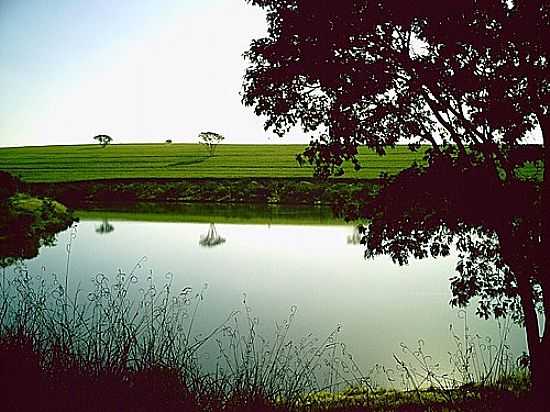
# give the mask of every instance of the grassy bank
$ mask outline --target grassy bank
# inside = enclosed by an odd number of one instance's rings
[[[304,150],[305,146],[299,145],[219,145],[214,157],[209,157],[204,147],[197,144],[123,144],[109,146],[102,148],[97,145],[48,146],[13,148],[0,148],[0,169],[19,176],[27,182],[61,182],[102,179],[177,178],[309,178],[313,175],[311,167],[300,167],[296,161],[296,155]],[[395,174],[409,166],[415,161],[421,162],[425,148],[413,153],[404,145],[388,151],[388,155],[382,157],[365,148],[360,149],[359,156],[363,169],[356,173],[349,164],[346,168],[346,177],[353,179],[378,178],[381,172]]]

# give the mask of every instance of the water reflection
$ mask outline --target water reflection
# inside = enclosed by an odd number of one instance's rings
[[[52,238],[49,242],[46,238],[41,242],[41,238],[10,235],[12,236],[0,236],[0,268],[5,268],[13,265],[26,259],[31,259],[37,256],[41,244],[50,244],[54,242]]]
[[[196,324],[202,334],[216,327],[234,310],[239,309],[245,292],[249,304],[259,320],[258,331],[270,336],[273,324],[287,317],[289,308],[297,304],[293,340],[311,332],[314,336],[325,336],[339,324],[343,325],[341,339],[362,369],[367,370],[375,363],[394,365],[393,353],[400,352],[401,341],[413,347],[420,337],[426,342],[426,352],[443,363],[455,346],[455,340],[449,334],[449,324],[462,322],[448,305],[451,296],[448,279],[455,271],[456,253],[453,249],[448,259],[413,261],[403,268],[392,264],[391,259],[383,256],[365,262],[362,247],[350,247],[347,240],[357,238],[357,228],[342,224],[303,224],[319,221],[319,213],[315,208],[310,216],[279,208],[276,220],[268,209],[265,214],[248,212],[243,216],[217,208],[218,218],[201,214],[197,204],[188,215],[174,213],[161,216],[157,213],[97,212],[91,218],[82,213],[77,235],[72,244],[69,263],[67,257],[68,231],[61,234],[57,247],[41,248],[39,257],[26,263],[30,273],[41,273],[44,266],[47,273],[64,273],[68,263],[72,290],[84,289],[101,273],[114,278],[121,273],[135,273],[140,283],[150,279],[161,284],[165,279],[164,273],[172,272],[173,290],[200,290],[206,282],[209,286],[205,300],[197,315]],[[494,323],[481,321],[475,317],[472,309],[469,313],[468,327],[482,336],[492,335],[497,339],[499,335]],[[513,329],[509,344],[519,354],[525,348],[522,329]],[[98,236],[95,230],[105,222],[115,222],[116,229],[107,236]],[[224,247],[202,246],[199,241],[216,243]]]
[[[71,223],[58,221],[47,224],[37,225],[31,215],[21,215],[17,217],[9,216],[5,209],[0,208],[0,268],[5,268],[35,257],[39,255],[39,249],[43,246],[53,246],[56,242],[56,234],[60,231],[65,230]]]
[[[361,238],[362,240],[363,235],[360,230],[361,226],[354,226],[352,233],[352,234],[347,236],[347,242],[348,244],[357,245],[361,243]]]
[[[76,215],[84,219],[104,220],[107,215],[110,223],[116,220],[182,222],[221,223],[282,224],[286,223],[300,225],[312,225],[316,224],[329,225],[342,224],[344,220],[334,217],[330,207],[322,206],[310,206],[298,205],[291,207],[276,205],[219,204],[179,203],[152,203],[142,202],[133,204],[112,202],[113,203],[90,203],[86,205],[86,209],[78,210]]]
[[[100,225],[96,227],[95,231],[99,234],[106,234],[110,233],[114,231],[114,226],[111,224],[105,219]]]
[[[208,231],[206,235],[200,235],[199,245],[205,247],[214,247],[222,244],[226,242],[226,239],[222,237],[218,234],[214,223],[210,223]]]

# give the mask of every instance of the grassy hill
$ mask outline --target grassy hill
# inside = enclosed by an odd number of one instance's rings
[[[306,146],[300,145],[220,145],[217,149],[214,157],[209,157],[204,147],[197,144],[118,144],[102,148],[98,145],[48,146],[9,148],[0,148],[0,170],[5,170],[29,182],[65,182],[98,179],[131,178],[259,178],[312,177],[312,167],[300,167],[295,160],[296,154],[301,153]],[[356,173],[349,164],[346,168],[345,178],[377,178],[382,171],[393,175],[416,161],[421,162],[424,150],[415,153],[402,146],[389,151],[387,156],[382,157],[367,149],[361,149],[359,156],[363,169]]]

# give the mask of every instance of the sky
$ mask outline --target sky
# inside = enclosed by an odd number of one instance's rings
[[[264,37],[267,28],[264,11],[241,0],[24,0],[0,0],[0,146],[93,143],[92,137],[98,134],[107,134],[114,138],[113,143],[160,142],[171,139],[175,142],[197,142],[199,132],[212,131],[225,135],[227,143],[307,143],[308,136],[295,131],[282,139],[263,130],[263,120],[255,115],[252,109],[242,106],[240,94],[246,63],[242,55],[254,38]]]
[[[246,63],[242,55],[253,39],[265,36],[267,28],[264,11],[240,0],[0,0],[0,147],[36,145],[93,143],[93,135],[109,134],[115,143],[163,142],[167,139],[186,143],[197,142],[200,131],[211,131],[223,134],[227,143],[308,143],[309,136],[296,130],[281,138],[263,129],[263,119],[253,114],[253,109],[242,106],[240,94]],[[539,143],[541,134],[537,129],[527,141]]]

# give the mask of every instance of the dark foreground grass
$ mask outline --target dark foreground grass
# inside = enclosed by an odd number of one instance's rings
[[[322,341],[308,335],[298,341],[290,339],[289,333],[295,314],[295,308],[267,340],[257,330],[257,321],[244,301],[242,311],[231,313],[211,330],[205,331],[197,327],[196,316],[204,298],[204,290],[193,292],[189,288],[173,292],[169,273],[160,287],[150,276],[145,280],[138,280],[139,263],[130,273],[119,273],[110,279],[102,274],[96,276],[90,291],[78,289],[70,295],[68,273],[63,276],[28,273],[24,267],[2,272],[0,295],[0,386],[3,390],[0,408],[11,411],[152,411],[285,410],[299,404],[305,393],[361,382],[356,368],[337,339],[337,330]],[[206,353],[213,359],[205,363]]]
[[[99,273],[93,280],[93,287],[87,292],[81,289],[69,294],[68,272],[61,276],[28,273],[24,267],[12,271],[2,270],[0,293],[0,364],[1,410],[14,411],[354,411],[522,411],[524,407],[529,385],[527,375],[508,362],[504,343],[493,350],[491,358],[476,359],[475,341],[466,344],[456,337],[458,343],[453,363],[456,370],[450,375],[439,372],[431,357],[423,353],[421,343],[414,351],[403,347],[392,370],[377,366],[367,375],[363,374],[338,339],[338,329],[320,341],[309,335],[294,340],[290,331],[295,314],[295,308],[267,339],[258,331],[258,322],[244,301],[242,311],[231,313],[211,330],[199,333],[196,320],[204,298],[204,291],[173,291],[169,274],[160,286],[150,277],[139,280],[139,263],[130,273],[120,272],[111,278]],[[393,381],[401,379],[400,390],[383,389],[376,385],[380,374]],[[205,367],[205,352],[214,361]]]
[[[46,146],[14,148],[0,148],[0,170],[4,170],[20,177],[28,182],[62,182],[100,179],[139,178],[308,178],[313,175],[312,167],[300,167],[296,160],[296,155],[302,152],[306,146],[300,145],[219,145],[214,157],[209,157],[204,147],[198,144],[120,144],[102,148],[98,145]],[[359,156],[363,169],[356,173],[349,164],[345,169],[347,178],[378,178],[381,172],[395,174],[416,162],[421,162],[426,148],[422,148],[417,152],[412,152],[404,145],[389,150],[387,156],[382,157],[365,148],[359,149]]]

